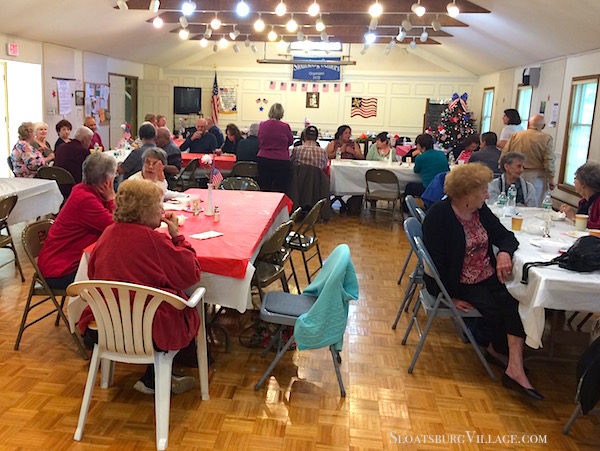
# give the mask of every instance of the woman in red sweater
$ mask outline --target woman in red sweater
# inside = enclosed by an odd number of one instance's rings
[[[91,254],[88,269],[89,279],[108,280],[133,283],[161,289],[185,298],[184,290],[200,281],[200,267],[193,248],[178,231],[177,219],[173,212],[164,213],[162,205],[163,191],[151,181],[128,179],[120,185],[116,198],[115,222],[104,231]],[[197,310],[192,308],[176,309],[168,303],[162,303],[157,310],[153,322],[153,339],[156,348],[161,351],[180,350],[194,344],[200,322]],[[150,365],[144,376],[133,387],[139,391],[150,394],[154,392],[154,368]],[[172,391],[178,394],[193,387],[194,379],[190,377],[172,378]],[[77,324],[83,335],[94,316],[87,306]],[[168,235],[155,230],[162,222],[168,226]]]
[[[98,240],[105,228],[113,223],[113,217],[115,192],[113,186],[116,170],[116,161],[111,155],[100,153],[95,153],[87,157],[83,163],[83,182],[74,186],[70,195],[51,228],[40,252],[37,263],[42,274],[51,288],[64,289],[74,280],[81,257],[84,249]]]

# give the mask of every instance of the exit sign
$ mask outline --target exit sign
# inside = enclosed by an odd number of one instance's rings
[[[10,56],[16,57],[19,56],[19,48],[17,43],[13,42],[9,42],[8,44],[7,42],[7,54]]]

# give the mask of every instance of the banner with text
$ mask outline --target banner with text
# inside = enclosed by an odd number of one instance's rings
[[[326,64],[330,61],[340,61],[342,58],[320,58],[298,57],[293,57],[294,61],[310,61],[311,64],[293,64],[292,69],[292,79],[296,80],[311,81],[334,81],[341,80],[341,65]]]

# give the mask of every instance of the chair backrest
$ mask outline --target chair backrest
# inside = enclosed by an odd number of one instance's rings
[[[419,221],[419,222],[423,223],[426,214],[425,213],[421,208],[417,207],[416,206],[416,210],[417,216],[416,216]]]
[[[0,198],[0,229],[4,227],[7,220],[10,214],[14,208],[17,202],[18,198],[17,193],[12,195],[6,196]]]
[[[397,192],[400,196],[400,188],[398,180],[396,175],[392,171],[385,169],[370,169],[365,173],[366,189],[368,194],[371,190],[369,184],[388,185],[384,188]]]
[[[441,279],[437,268],[425,246],[421,237],[415,235],[414,240],[416,247],[415,251],[423,265],[424,271],[425,273],[434,279],[440,291],[441,297],[441,301],[445,306],[455,310],[455,308],[451,297],[445,287]],[[413,217],[408,219],[414,219]]]
[[[328,202],[328,199],[320,199],[313,207],[305,216],[302,222],[298,227],[296,231],[296,236],[302,235],[306,235],[308,231],[312,231],[313,235],[316,236],[315,225],[319,217],[321,210],[326,202]]]
[[[48,233],[54,221],[50,219],[38,221],[27,225],[22,232],[22,245],[27,255],[31,262],[37,270],[36,260],[39,254],[44,242],[48,235]]]
[[[180,310],[186,307],[184,300],[173,294],[154,288],[129,283],[99,280],[93,280],[72,283],[67,289],[68,296],[79,296],[89,304],[98,327],[98,345],[101,351],[116,353],[124,356],[153,358],[154,348],[152,336],[152,322],[157,309],[162,302],[167,302],[175,308]]]
[[[417,211],[418,206],[417,205],[414,196],[410,195],[406,195],[405,197],[405,201],[408,209],[411,216],[417,218],[422,224],[422,220],[419,215]]]
[[[294,224],[298,223],[299,219],[300,221],[300,216],[302,212],[302,209],[303,208],[299,207],[291,214],[289,219],[294,222]]]
[[[180,176],[185,173],[185,174],[190,173],[190,175],[194,173],[198,167],[199,165],[200,159],[198,158],[193,158],[181,171]]]
[[[71,173],[64,169],[56,166],[43,166],[37,169],[36,178],[51,180],[55,180],[59,184],[70,185],[74,185],[75,181]]]
[[[254,179],[247,177],[227,177],[220,182],[219,189],[228,190],[233,190],[256,191],[260,191],[260,188],[258,184]]]
[[[292,229],[293,225],[293,221],[289,220],[280,225],[266,241],[262,245],[258,255],[256,259],[261,259],[261,257],[272,255],[280,252],[283,247],[285,247],[286,239]]]
[[[235,163],[229,176],[256,178],[258,175],[257,163],[248,161],[241,161]]]

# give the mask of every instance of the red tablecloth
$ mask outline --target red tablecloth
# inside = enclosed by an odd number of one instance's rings
[[[217,156],[213,155],[217,169],[231,171],[236,161],[236,155],[223,155]],[[197,158],[201,159],[203,154],[193,153],[182,153],[182,167],[186,167],[193,159]]]
[[[207,272],[240,279],[245,277],[246,269],[250,259],[265,235],[282,209],[288,207],[289,198],[281,193],[277,193],[250,191],[213,190],[213,204],[219,207],[220,213],[220,221],[215,223],[212,216],[206,216],[202,211],[198,217],[189,212],[174,212],[178,215],[186,215],[186,220],[180,231],[195,249],[202,272]],[[203,240],[191,238],[193,234],[205,232],[213,230],[224,234],[222,236]],[[190,189],[185,192],[203,200],[202,205],[206,209],[207,189]],[[95,245],[95,243],[83,251],[90,254]],[[168,233],[167,228],[159,228],[160,232]]]
[[[183,143],[185,141],[184,139],[174,138],[173,141],[177,146],[178,147],[180,147]]]

